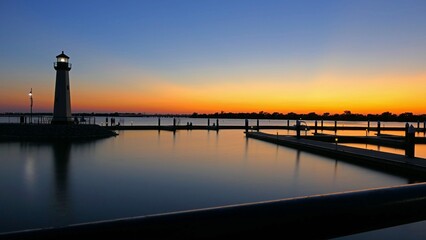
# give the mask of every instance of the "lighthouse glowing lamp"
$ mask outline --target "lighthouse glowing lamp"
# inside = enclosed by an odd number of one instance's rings
[[[54,100],[54,110],[51,124],[72,124],[73,122],[71,112],[70,91],[69,76],[69,72],[71,69],[71,65],[69,62],[69,57],[62,52],[60,55],[56,56],[57,61],[53,64],[56,71],[55,99]]]

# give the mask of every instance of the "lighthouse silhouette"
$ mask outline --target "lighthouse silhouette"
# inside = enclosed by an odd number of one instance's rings
[[[70,94],[69,73],[71,69],[71,65],[69,62],[69,57],[62,52],[60,55],[56,56],[57,61],[53,63],[56,71],[56,80],[55,91],[54,108],[53,117],[51,123],[54,124],[71,124],[73,123],[72,119],[71,110]]]

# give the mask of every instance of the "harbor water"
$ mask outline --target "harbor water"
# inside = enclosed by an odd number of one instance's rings
[[[0,207],[1,211],[0,232],[6,232],[28,229],[61,226],[72,224],[194,209],[280,199],[292,197],[398,185],[416,182],[415,178],[399,176],[375,170],[285,147],[245,138],[242,130],[206,131],[189,131],[183,130],[174,132],[168,131],[120,131],[118,136],[94,141],[76,142],[32,142],[14,141],[0,142]],[[421,222],[410,226],[420,230],[410,232],[417,235],[426,224]]]

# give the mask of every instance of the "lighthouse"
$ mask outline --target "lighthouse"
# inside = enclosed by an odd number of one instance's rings
[[[70,90],[69,76],[69,72],[71,69],[71,65],[69,62],[69,57],[62,52],[60,55],[56,56],[56,62],[54,62],[54,67],[56,71],[56,77],[55,92],[54,105],[53,118],[51,124],[73,124],[71,113]]]

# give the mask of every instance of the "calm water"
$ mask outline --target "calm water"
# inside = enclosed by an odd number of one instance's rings
[[[388,174],[300,151],[267,143],[252,139],[246,139],[241,130],[211,131],[197,131],[178,131],[174,134],[167,131],[121,131],[119,136],[90,142],[63,143],[0,142],[0,209],[1,215],[0,232],[85,222],[226,205],[278,199],[290,197],[404,184],[414,180]]]

